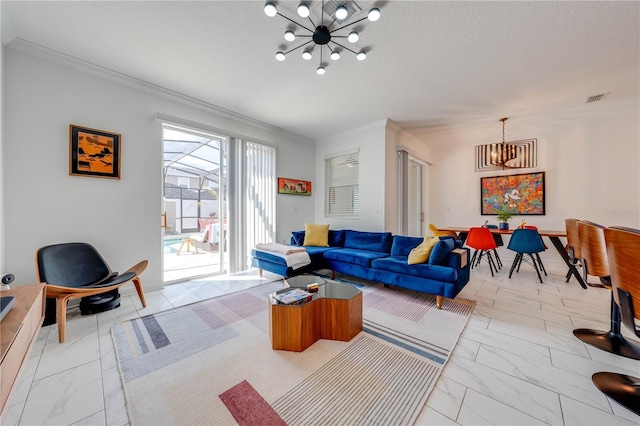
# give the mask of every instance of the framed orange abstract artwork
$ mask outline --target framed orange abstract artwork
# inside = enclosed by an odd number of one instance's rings
[[[120,143],[121,135],[114,133],[83,127],[75,125],[70,125],[70,155],[69,174],[74,175],[105,178],[120,179]]]
[[[312,183],[309,181],[300,180],[285,178],[278,178],[278,193],[281,194],[307,195],[311,195],[312,189]]]

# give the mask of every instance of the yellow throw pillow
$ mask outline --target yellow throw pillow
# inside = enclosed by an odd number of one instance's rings
[[[329,247],[328,236],[329,224],[305,224],[305,235],[304,239],[303,246],[310,246]]]
[[[408,256],[408,265],[423,263],[427,262],[434,246],[440,241],[440,237],[432,237],[434,238],[425,237],[424,241],[418,246],[411,250]]]

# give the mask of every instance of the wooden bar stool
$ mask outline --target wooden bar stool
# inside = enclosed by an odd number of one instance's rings
[[[637,273],[640,268],[640,230],[619,227],[605,228],[605,233],[607,252],[611,273],[612,292],[615,302],[619,307],[623,324],[637,336],[640,337],[640,331],[634,320],[640,318],[640,280]],[[597,388],[609,397],[634,413],[640,415],[640,378],[623,374],[607,372],[598,372],[593,375],[592,379]]]
[[[615,299],[616,295],[612,292],[611,298],[610,331],[605,331],[590,329],[574,329],[573,334],[585,343],[605,351],[633,359],[640,359],[640,344],[626,339],[621,333],[621,313],[620,308]],[[610,276],[610,268],[607,251],[607,243],[605,239],[606,229],[602,226],[586,221],[578,221],[578,226],[583,259],[583,267],[588,268],[589,274],[597,276]]]

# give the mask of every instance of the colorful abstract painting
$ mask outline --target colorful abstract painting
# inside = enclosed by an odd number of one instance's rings
[[[545,172],[532,173],[481,178],[481,215],[496,215],[501,208],[506,205],[518,215],[545,215]]]

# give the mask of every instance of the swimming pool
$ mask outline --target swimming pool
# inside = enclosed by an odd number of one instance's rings
[[[168,254],[176,252],[178,250],[174,250],[169,246],[179,243],[181,243],[182,239],[181,237],[177,238],[165,238],[163,242],[163,252],[164,254]]]

